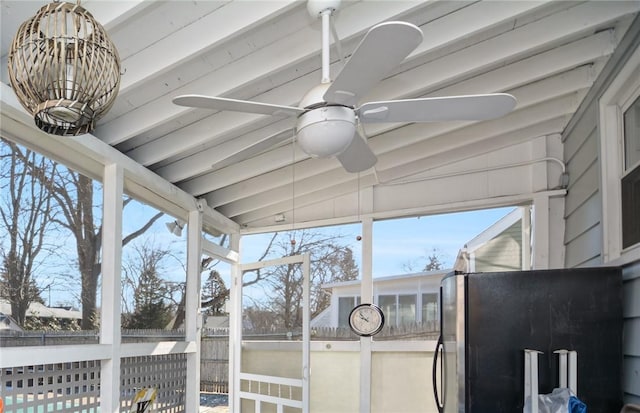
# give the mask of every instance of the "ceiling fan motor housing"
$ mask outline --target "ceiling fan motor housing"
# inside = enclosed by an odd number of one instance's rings
[[[296,129],[297,140],[303,151],[313,157],[324,158],[334,156],[343,152],[351,143],[355,135],[356,129],[356,120],[354,110],[348,107],[342,106],[327,106],[307,111],[298,118]]]
[[[307,5],[307,9],[309,13],[312,17],[317,17],[323,12],[327,10],[333,12],[339,9],[342,0],[308,0]]]

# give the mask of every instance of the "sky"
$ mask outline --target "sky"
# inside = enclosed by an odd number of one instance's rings
[[[373,261],[373,278],[420,271],[427,261],[426,257],[435,251],[441,262],[448,268],[452,267],[459,249],[470,240],[511,211],[512,207],[494,209],[379,221],[374,222]],[[167,278],[177,282],[184,281],[184,270],[183,261],[186,254],[186,230],[180,238],[170,233],[165,225],[174,219],[168,216],[162,216],[148,232],[153,245],[176,249],[175,257],[167,261],[165,267]],[[326,234],[343,236],[342,241],[352,248],[357,265],[361,269],[361,242],[356,239],[361,233],[361,225],[355,224],[316,229]],[[128,234],[156,213],[156,210],[147,206],[130,204],[126,207],[123,216],[123,234]],[[245,235],[242,239],[242,263],[252,263],[259,258],[271,237],[270,234]],[[47,302],[50,292],[52,305],[78,302],[79,287],[70,289],[68,285],[56,283],[42,295]],[[230,265],[221,264],[216,268],[227,282],[229,281]],[[123,256],[130,255],[136,242],[124,247]],[[72,289],[78,290],[72,294]]]
[[[459,250],[466,243],[513,210],[513,206],[484,210],[379,221],[374,222],[373,233],[373,277],[379,277],[407,273],[408,267],[412,267],[414,271],[420,271],[426,262],[426,257],[435,249],[437,255],[446,267],[452,267]],[[263,234],[243,237],[242,246],[243,262],[248,263],[257,260],[271,236]],[[350,244],[355,253],[357,262],[360,267],[361,246],[356,239],[360,232],[360,225],[347,225],[343,226],[318,229],[328,234],[343,234],[345,243]]]

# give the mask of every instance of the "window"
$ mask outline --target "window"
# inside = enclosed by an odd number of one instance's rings
[[[434,293],[426,293],[422,295],[422,323],[436,323],[438,320],[438,294]]]
[[[338,327],[349,327],[349,321],[348,319],[351,311],[356,305],[360,304],[360,297],[359,296],[355,297],[339,297],[338,302]]]
[[[396,314],[396,295],[380,295],[378,298],[378,305],[382,310],[385,316],[385,325],[390,326],[397,326]]]
[[[624,112],[624,139],[625,161],[625,170],[629,171],[640,164],[640,98],[636,98],[632,105]]]
[[[600,115],[599,124],[602,176],[601,187],[603,206],[602,232],[603,236],[603,262],[608,263],[624,264],[640,258],[640,218],[637,213],[640,208],[640,49],[636,49],[618,73],[600,99],[599,104]]]
[[[637,212],[640,210],[640,98],[636,98],[632,105],[625,111],[623,116],[624,128],[624,175],[621,181],[622,233],[622,244],[623,248],[627,248],[633,245],[640,243],[640,217]]]
[[[378,304],[382,310],[385,316],[385,325],[390,326],[410,325],[417,322],[417,310],[418,306],[417,299],[417,295],[413,294],[397,295],[378,295]]]
[[[416,322],[416,307],[417,295],[400,295],[398,298],[398,324],[401,325],[412,324]]]

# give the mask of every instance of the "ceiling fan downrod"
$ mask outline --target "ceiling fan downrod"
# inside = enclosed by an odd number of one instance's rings
[[[330,41],[331,29],[330,25],[332,16],[335,11],[339,9],[341,0],[308,0],[307,7],[309,14],[313,17],[320,17],[322,24],[322,72],[321,83],[331,83],[330,68]]]

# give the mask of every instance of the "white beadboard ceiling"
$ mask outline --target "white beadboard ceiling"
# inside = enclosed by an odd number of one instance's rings
[[[306,92],[321,81],[321,22],[308,16],[304,1],[110,1],[88,0],[81,3],[106,27],[122,58],[122,84],[114,107],[100,122],[93,135],[207,204],[248,229],[276,225],[275,216],[286,217],[283,223],[346,219],[381,208],[402,211],[420,206],[415,187],[405,193],[388,189],[395,184],[415,180],[441,168],[469,161],[468,168],[477,168],[478,159],[506,163],[517,151],[508,148],[562,132],[640,9],[639,1],[402,1],[398,0],[344,1],[334,23],[346,60],[371,26],[384,21],[401,20],[417,24],[424,32],[424,41],[410,56],[371,91],[366,101],[482,93],[509,92],[519,100],[515,111],[503,118],[484,122],[458,122],[411,124],[369,124],[363,129],[379,161],[373,169],[357,174],[346,173],[335,159],[310,159],[293,142],[292,121],[280,117],[190,109],[172,104],[174,96],[193,93],[295,106]],[[9,44],[20,23],[33,15],[46,2],[38,0],[2,0],[2,81],[8,84],[6,61]],[[332,46],[331,72],[335,75],[343,64]],[[273,146],[266,138],[278,133],[285,139]]]

